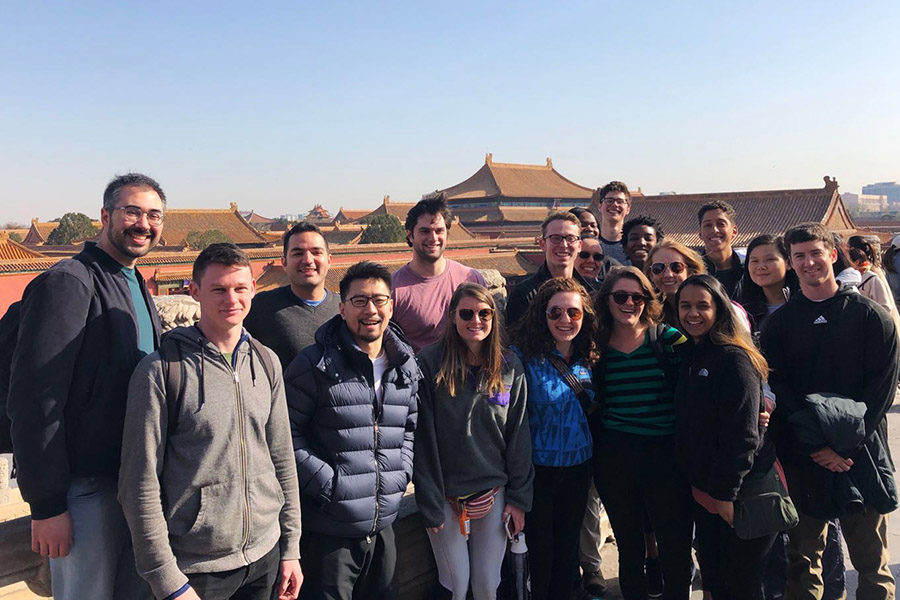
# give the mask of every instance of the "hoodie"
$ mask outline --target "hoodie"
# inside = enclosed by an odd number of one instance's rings
[[[157,599],[167,597],[188,582],[185,573],[206,573],[233,570],[255,562],[279,544],[282,560],[299,559],[300,518],[299,493],[282,378],[278,368],[271,383],[260,358],[252,350],[246,333],[237,346],[230,362],[196,326],[177,328],[167,335],[179,345],[183,367],[181,400],[166,397],[165,369],[157,351],[139,362],[129,385],[119,490],[119,498],[131,531],[138,571],[150,584]],[[170,409],[176,411],[177,422],[169,423]],[[278,366],[274,353],[267,349]]]

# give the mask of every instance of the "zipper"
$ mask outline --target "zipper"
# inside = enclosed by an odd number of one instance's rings
[[[376,533],[380,510],[379,507],[379,499],[381,483],[381,477],[378,459],[378,449],[379,429],[378,422],[380,415],[378,408],[377,394],[373,391],[374,401],[373,410],[374,450],[373,459],[376,477],[375,490],[375,512],[372,530],[366,537],[367,543],[371,543],[371,539]]]
[[[240,383],[238,372],[232,369],[237,409],[241,457],[241,471],[244,490],[244,516],[243,537],[241,545],[241,552],[244,560],[249,562],[245,553],[250,537],[250,505],[247,454],[245,439],[242,398]]]

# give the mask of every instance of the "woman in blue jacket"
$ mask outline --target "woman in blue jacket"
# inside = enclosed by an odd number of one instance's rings
[[[594,339],[596,320],[589,296],[583,287],[572,279],[554,278],[542,284],[515,333],[516,350],[525,368],[528,393],[527,411],[532,438],[532,457],[535,467],[533,505],[525,520],[525,532],[529,547],[532,596],[534,600],[569,596],[578,559],[578,541],[591,479],[592,440],[585,410],[592,405],[594,395],[590,371],[598,356]],[[578,379],[579,395],[566,380],[567,373]]]

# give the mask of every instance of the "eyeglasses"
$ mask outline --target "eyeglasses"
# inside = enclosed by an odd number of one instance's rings
[[[671,270],[673,274],[681,274],[686,268],[685,263],[676,261],[667,264],[665,263],[653,263],[650,267],[651,272],[655,275],[660,275],[665,271],[667,267]]]
[[[481,321],[486,322],[492,320],[493,314],[493,310],[489,308],[484,308],[476,312],[472,309],[458,309],[456,312],[457,316],[462,320],[467,322],[470,321],[477,315]]]
[[[600,253],[591,253],[587,251],[582,251],[578,253],[578,257],[585,260],[592,257],[594,261],[600,262],[604,260],[604,254]]]
[[[565,236],[558,234],[552,234],[548,236],[544,236],[544,240],[549,240],[552,244],[557,245],[561,244],[564,241],[571,245],[578,241],[582,239],[580,236],[570,234]]]
[[[621,206],[628,204],[628,199],[607,197],[602,200],[603,203],[610,204],[615,204]]]
[[[559,307],[555,306],[547,310],[546,314],[549,320],[555,321],[561,318],[564,312],[572,321],[580,321],[583,316],[583,310],[575,307],[570,307],[564,310]]]
[[[124,211],[124,219],[127,224],[133,224],[139,222],[144,214],[147,216],[147,221],[149,225],[154,226],[160,225],[164,219],[164,214],[161,210],[152,209],[148,211],[144,211],[139,207],[132,205],[126,206],[117,206],[111,210],[120,210]]]
[[[636,293],[632,293],[621,291],[617,291],[610,294],[610,296],[616,304],[625,305],[630,297],[635,306],[644,304],[648,299],[648,297],[642,294]]]
[[[353,307],[360,308],[366,307],[370,301],[376,308],[384,307],[390,299],[389,295],[376,294],[371,296],[359,295],[351,297],[347,300]]]

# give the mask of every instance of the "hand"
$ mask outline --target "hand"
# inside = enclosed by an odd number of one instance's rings
[[[820,466],[834,472],[845,472],[850,470],[854,463],[851,459],[842,457],[835,452],[829,447],[825,447],[809,455],[813,461]]]
[[[178,596],[176,600],[202,600],[197,593],[192,587],[188,587],[188,588],[182,595]]]
[[[299,559],[281,561],[279,594],[277,600],[295,600],[298,596],[301,585],[303,581],[303,576]]]
[[[768,427],[770,420],[770,413],[768,411],[759,413],[758,423],[760,427],[764,427],[764,428]]]
[[[734,513],[734,504],[730,501],[715,500],[718,515],[729,524],[729,526],[733,527]]]
[[[436,534],[442,530],[444,526],[444,524],[434,527],[428,527],[427,529],[430,533],[435,534]]]
[[[768,397],[764,397],[764,406],[765,412],[770,414],[774,412],[776,405],[772,399]]]
[[[524,527],[524,512],[522,509],[510,504],[506,504],[503,513],[503,519],[504,527],[510,519],[512,522],[511,535],[516,535],[522,531]]]
[[[45,519],[37,520],[32,519],[32,551],[44,557],[59,558],[67,556],[73,544],[73,536],[71,520],[67,511],[59,515]]]

